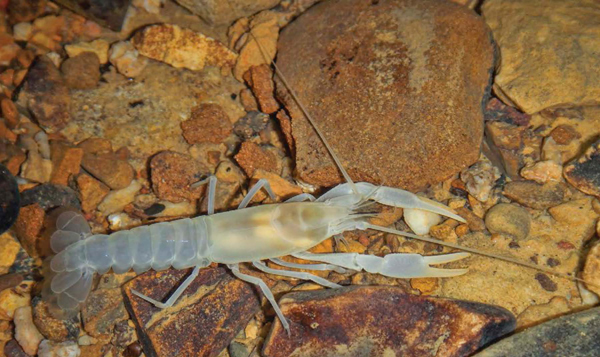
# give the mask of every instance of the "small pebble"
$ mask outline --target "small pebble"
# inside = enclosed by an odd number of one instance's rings
[[[417,209],[410,209],[406,208],[408,209],[404,209],[404,219],[407,224],[415,234],[420,235],[427,235],[432,227],[438,224],[442,221],[442,217],[435,213],[430,212]]]
[[[527,210],[521,207],[511,204],[501,203],[492,207],[487,213],[485,217],[485,224],[489,231],[493,233],[500,233],[509,234],[518,239],[525,239],[529,234],[531,226],[531,218]]]
[[[556,291],[558,289],[556,283],[553,281],[546,275],[542,273],[536,273],[535,278],[539,283],[543,289],[547,291],[552,292]]]
[[[81,353],[80,349],[76,342],[71,341],[59,343],[50,341],[49,340],[45,340],[40,343],[39,348],[38,357],[79,357]]]
[[[97,55],[92,52],[84,52],[76,56],[69,58],[62,62],[61,69],[67,86],[73,89],[91,89],[96,87],[100,79],[100,63]]]

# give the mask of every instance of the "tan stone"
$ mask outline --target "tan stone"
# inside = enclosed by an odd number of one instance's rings
[[[8,273],[10,268],[14,262],[19,252],[21,247],[19,243],[10,231],[0,235],[0,276]]]
[[[141,55],[145,56],[168,64],[177,68],[185,68],[193,70],[201,70],[206,66],[229,67],[233,67],[236,59],[237,55],[219,42],[202,34],[174,25],[164,24],[148,26],[139,32],[133,37],[132,42]]]
[[[600,244],[596,243],[590,250],[588,254],[586,259],[582,277],[585,280],[596,285],[587,284],[586,287],[600,297]]]
[[[517,317],[517,329],[521,329],[530,327],[543,321],[558,317],[569,312],[571,309],[567,301],[564,297],[556,296],[551,299],[548,303],[544,304],[530,306]]]
[[[264,11],[255,17],[249,24],[252,35],[246,36],[245,41],[239,51],[239,55],[234,70],[234,77],[242,83],[244,74],[252,67],[264,64],[270,64],[274,59],[277,52],[277,43],[279,36],[279,28],[277,15],[269,11]]]
[[[100,39],[89,42],[82,42],[71,44],[65,46],[65,50],[69,57],[73,57],[77,56],[82,53],[87,52],[92,52],[96,54],[101,64],[106,64],[108,61],[109,44],[106,40]]]
[[[86,174],[82,174],[77,177],[77,183],[81,196],[81,200],[82,210],[87,213],[92,211],[96,209],[96,208],[104,198],[110,192],[110,188],[99,181],[90,176]]]
[[[600,69],[597,52],[600,47],[600,25],[597,20],[600,15],[600,4],[584,0],[566,1],[558,0],[492,0],[484,2],[482,9],[483,16],[490,27],[499,46],[502,58],[501,64],[495,79],[495,89],[527,113],[534,113],[550,107],[567,105],[574,106],[600,102]]]

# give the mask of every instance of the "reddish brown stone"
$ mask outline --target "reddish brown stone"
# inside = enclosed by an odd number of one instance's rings
[[[596,140],[590,147],[580,158],[574,160],[564,167],[563,173],[567,181],[576,188],[584,193],[600,197],[600,140]]]
[[[100,62],[97,55],[92,52],[84,52],[76,56],[66,59],[61,66],[61,70],[64,76],[65,81],[68,87],[74,89],[90,89],[96,87],[100,79]]]
[[[376,3],[361,0],[339,1],[320,2],[283,29],[278,45],[277,64],[330,143],[353,178],[358,181],[366,181],[416,190],[449,177],[477,160],[483,133],[483,117],[482,102],[489,93],[494,57],[490,33],[482,19],[466,8],[448,1],[382,1]],[[329,186],[341,183],[343,179],[324,146],[293,101],[283,95],[283,100],[291,115],[296,151],[296,169],[300,178],[308,183]]]
[[[153,157],[150,162],[150,168],[152,187],[157,196],[162,199],[173,202],[180,202],[186,200],[190,201],[199,199],[202,195],[205,189],[205,185],[192,188],[191,185],[200,181],[210,173],[209,169],[205,167],[188,155],[170,151],[163,151]]]
[[[9,1],[7,11],[9,15],[8,20],[9,18],[10,23],[15,24],[21,22],[25,22],[33,20],[43,14],[46,6],[47,0],[18,0],[16,1]]]
[[[19,114],[15,105],[10,99],[4,97],[0,103],[2,111],[2,114],[6,122],[7,127],[11,128],[11,129],[16,127],[19,121]]]
[[[456,208],[456,212],[467,221],[468,228],[472,231],[481,231],[486,229],[483,219],[479,217],[474,213],[470,210],[464,207]]]
[[[69,111],[70,101],[69,91],[62,77],[60,72],[49,58],[45,56],[41,56],[31,65],[24,80],[23,89],[19,92],[18,103],[29,110],[34,118],[47,132],[56,132],[63,128],[70,120],[70,115]]]
[[[295,148],[294,141],[292,133],[292,125],[291,120],[285,111],[286,110],[280,110],[276,116],[279,121],[280,127],[283,133],[292,156],[295,156]]]
[[[26,252],[32,257],[40,257],[40,237],[44,222],[45,213],[39,204],[35,203],[21,208],[15,226],[17,236]]]
[[[222,142],[232,132],[232,126],[229,117],[221,107],[215,104],[202,104],[193,108],[191,114],[190,119],[181,123],[184,138],[191,145],[198,143],[208,142],[218,144]]]
[[[275,112],[279,109],[279,105],[274,96],[274,85],[272,77],[273,77],[270,66],[266,64],[263,64],[259,66],[253,66],[243,77],[251,88],[255,98],[257,99],[261,111],[268,114],[271,114]]]
[[[235,156],[235,159],[240,166],[249,177],[253,176],[256,169],[277,173],[277,162],[274,154],[265,150],[258,145],[252,142],[243,142],[239,151]]]
[[[557,144],[562,145],[567,145],[573,140],[581,138],[581,136],[573,127],[569,125],[564,124],[558,126],[550,132],[550,136]]]
[[[243,107],[246,112],[257,111],[258,111],[258,103],[256,99],[249,88],[245,88],[244,89],[240,91],[240,100]]]
[[[521,126],[528,126],[531,119],[531,115],[521,112],[515,108],[506,105],[496,98],[491,98],[488,102],[485,109],[485,121],[498,121],[503,122],[514,125]]]
[[[293,356],[383,356],[387,355],[406,356],[462,356],[469,355],[482,346],[514,330],[516,323],[515,317],[508,311],[499,307],[471,302],[405,294],[399,287],[365,286],[336,289],[289,293],[280,300],[282,310],[291,325],[291,336],[287,336],[280,323],[276,320],[265,343],[263,352],[266,357]]]
[[[77,184],[81,197],[81,206],[83,211],[87,213],[92,211],[96,209],[96,208],[104,198],[110,191],[110,188],[99,181],[86,174],[82,174],[77,177]]]
[[[192,270],[170,270],[159,272],[151,271],[135,278],[124,286],[126,305],[131,314],[138,331],[138,335],[144,351],[147,356],[173,357],[178,356],[217,356],[234,338],[260,308],[259,296],[253,286],[236,279],[224,268],[204,268],[172,308],[161,310],[132,294],[131,288],[163,302]]]
[[[0,139],[4,139],[12,143],[16,143],[17,135],[9,129],[3,121],[0,121]]]
[[[524,165],[526,156],[530,157],[531,161],[539,161],[542,138],[527,127],[514,125],[500,121],[492,121],[485,124],[485,130],[491,150],[498,154],[502,160],[502,164],[508,176],[513,179],[519,179],[519,172]]]
[[[70,147],[61,142],[53,141],[51,145],[52,159],[53,168],[50,182],[55,184],[66,185],[68,184],[68,180],[70,176],[79,173],[82,159],[84,153],[82,149]]]
[[[505,185],[503,193],[508,198],[525,206],[541,210],[556,206],[560,204],[564,201],[567,194],[567,186],[561,183],[549,183],[542,185],[532,181],[514,181]]]

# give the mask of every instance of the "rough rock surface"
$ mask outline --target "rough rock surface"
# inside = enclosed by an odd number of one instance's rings
[[[181,134],[181,122],[185,120],[192,108],[205,101],[198,98],[210,98],[210,102],[220,105],[233,121],[245,115],[238,101],[232,99],[231,94],[239,92],[243,85],[231,77],[221,77],[218,70],[209,67],[200,72],[179,70],[165,64],[150,60],[147,67],[133,82],[110,77],[107,83],[101,82],[98,88],[85,91],[76,91],[72,93],[72,122],[61,132],[72,142],[78,142],[94,136],[109,140],[114,148],[127,147],[130,153],[129,163],[138,171],[146,171],[148,158],[161,150],[167,149],[185,153],[189,147]]]
[[[63,128],[69,121],[71,117],[69,112],[70,98],[68,89],[57,67],[45,56],[41,56],[32,64],[24,80],[23,88],[20,92],[18,98],[18,102],[22,107],[27,108],[35,120],[48,132],[54,132]]]
[[[11,173],[2,165],[0,165],[0,234],[10,228],[16,220],[19,214],[20,200],[17,182]]]
[[[178,68],[187,68],[193,70],[202,70],[205,66],[232,67],[235,63],[237,55],[219,42],[202,34],[194,32],[190,30],[180,28],[179,26],[166,24],[160,24],[158,25],[148,26],[134,36],[132,42],[140,54],[153,59],[164,62]]]
[[[586,258],[582,278],[587,281],[594,283],[596,286],[587,285],[588,289],[600,296],[600,288],[597,286],[600,285],[600,243],[596,243],[590,250]]]
[[[200,271],[199,275],[191,284],[173,307],[165,309],[159,309],[132,294],[131,288],[155,299],[162,300],[178,286],[190,270],[168,270],[159,272],[151,271],[132,280],[124,286],[127,307],[133,317],[144,352],[148,356],[174,357],[179,356],[216,356],[222,351],[260,308],[260,301],[255,289],[250,285],[230,275],[225,268],[205,268]]]
[[[262,10],[270,8],[278,4],[281,0],[235,0],[231,1],[211,0],[176,0],[177,3],[186,8],[206,21],[211,24],[221,25],[223,24],[228,25],[234,20],[254,14]]]
[[[99,70],[100,63],[97,55],[92,52],[84,52],[76,56],[67,59],[62,63],[61,68],[67,86],[73,89],[88,89],[96,87],[100,78],[100,68]]]
[[[599,197],[600,197],[600,140],[596,140],[591,146],[581,157],[565,166],[563,173],[568,182],[578,189],[585,193]]]
[[[558,106],[576,106],[600,102],[600,67],[598,63],[597,49],[600,45],[600,24],[597,19],[600,15],[600,3],[586,0],[579,0],[566,2],[559,0],[494,0],[486,1],[482,7],[482,12],[500,48],[502,59],[498,73],[495,78],[495,90],[505,101],[513,103],[527,113],[535,113],[547,108]]]
[[[181,123],[184,138],[191,145],[206,142],[217,144],[221,143],[232,131],[232,124],[226,112],[219,106],[215,104],[206,103],[193,108],[189,119]]]
[[[200,181],[209,174],[209,170],[200,163],[194,160],[191,156],[171,151],[163,151],[152,157],[150,164],[152,184],[153,189],[157,196],[162,199],[173,202],[180,202],[184,200],[192,201],[200,198],[205,189],[205,185],[195,187],[191,187],[191,185]]]
[[[477,161],[482,136],[483,106],[487,101],[494,58],[491,36],[482,20],[463,6],[444,1],[406,1],[371,2],[359,1],[329,1],[317,4],[285,28],[281,34],[277,63],[331,144],[354,179],[417,190],[444,179]],[[321,142],[287,95],[282,97],[292,116],[292,129],[296,151],[296,165],[300,179],[313,184],[330,186],[343,181]]]
[[[470,354],[482,346],[512,331],[515,326],[515,319],[509,311],[489,305],[405,294],[402,289],[395,287],[353,287],[330,290],[291,293],[281,298],[281,308],[291,325],[291,337],[287,336],[280,323],[276,321],[262,351],[267,357],[290,356],[385,356],[389,355],[432,356],[462,356]]]
[[[512,336],[501,341],[478,353],[473,357],[491,357],[510,356],[514,357],[543,356],[561,356],[584,357],[597,355],[600,348],[600,308],[595,308],[555,319]]]

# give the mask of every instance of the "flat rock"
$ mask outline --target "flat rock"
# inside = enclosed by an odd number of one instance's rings
[[[564,202],[568,191],[566,185],[559,183],[552,183],[552,182],[542,185],[532,181],[514,181],[505,185],[503,193],[506,197],[527,207],[543,210],[560,204]]]
[[[598,103],[600,99],[600,70],[596,49],[600,47],[600,24],[597,20],[600,15],[600,4],[583,0],[565,2],[560,0],[494,0],[486,1],[482,8],[482,12],[500,48],[502,59],[495,81],[495,90],[505,102],[513,103],[527,113],[535,113],[547,108],[558,106],[577,106]]]
[[[600,348],[600,307],[561,317],[531,328],[507,338],[491,346],[473,357],[491,357],[510,356],[514,357],[545,356],[560,356],[585,357],[597,355]]]
[[[268,357],[283,356],[394,356],[462,356],[470,354],[482,346],[512,331],[516,325],[514,316],[507,310],[494,306],[471,302],[405,294],[399,287],[366,286],[290,293],[281,298],[281,308],[291,325],[291,337],[287,336],[280,323],[276,321],[265,343],[263,354]]]
[[[15,225],[15,229],[18,238],[22,246],[30,257],[39,257],[42,250],[40,246],[42,242],[41,234],[44,224],[45,213],[38,203],[34,203],[34,204],[22,207],[20,211],[20,214]]]
[[[572,185],[581,191],[588,194],[600,197],[600,140],[596,140],[581,157],[565,166],[563,173],[567,181]]]
[[[205,189],[205,185],[194,187],[190,186],[200,181],[210,173],[208,168],[203,166],[200,162],[194,160],[191,156],[171,151],[163,151],[154,156],[150,161],[150,170],[153,190],[159,198],[173,202],[180,202],[184,200],[192,201],[200,198]]]
[[[128,187],[131,183],[134,177],[134,170],[128,162],[118,159],[115,154],[109,153],[108,154],[96,155],[86,152],[83,156],[81,164],[83,168],[95,177],[111,188],[116,190]]]
[[[483,103],[487,102],[494,59],[494,52],[490,34],[481,18],[464,7],[447,1],[381,1],[374,4],[360,0],[346,1],[320,2],[288,25],[281,33],[277,63],[353,178],[358,181],[365,181],[416,190],[449,177],[477,160],[483,133]],[[300,179],[312,184],[330,186],[342,182],[342,178],[322,143],[288,95],[281,95],[290,112],[296,151],[296,168]]]
[[[136,33],[132,39],[132,43],[141,55],[166,63],[177,68],[186,68],[192,70],[201,70],[206,66],[228,67],[231,68],[235,63],[237,55],[221,43],[200,33],[185,29],[175,25],[165,24],[158,24],[149,26]]]
[[[525,209],[517,205],[506,203],[499,203],[487,211],[485,218],[485,222],[486,226],[490,232],[509,234],[520,240],[527,238],[531,228],[531,218],[529,212]]]
[[[69,91],[59,70],[47,56],[40,56],[30,67],[18,96],[18,104],[28,110],[36,121],[48,132],[55,132],[65,127],[71,118],[69,111],[70,101]]]
[[[168,270],[159,272],[151,271],[137,277],[124,286],[126,305],[132,316],[145,354],[150,357],[187,356],[216,356],[225,349],[237,334],[260,308],[260,301],[255,289],[250,285],[234,278],[225,268],[204,268],[173,307],[161,310],[132,294],[131,288],[155,299],[164,300],[182,281],[191,270]]]

